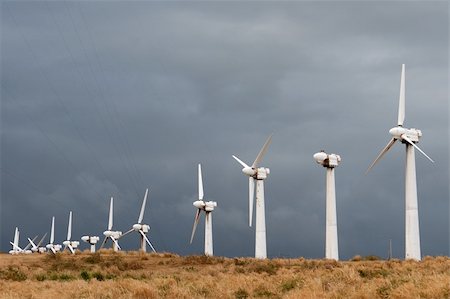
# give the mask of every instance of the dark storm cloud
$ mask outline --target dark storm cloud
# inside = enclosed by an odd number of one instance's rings
[[[395,125],[401,63],[407,66],[407,104],[406,125],[421,128],[424,135],[419,145],[438,162],[433,165],[417,153],[417,164],[422,246],[424,255],[449,254],[448,197],[448,4],[443,2],[187,2],[3,2],[1,11],[2,151],[1,249],[5,252],[14,227],[19,225],[24,236],[48,231],[51,215],[57,215],[57,240],[64,238],[68,211],[74,210],[74,235],[99,234],[106,228],[109,197],[115,196],[115,227],[125,231],[137,218],[145,187],[151,188],[145,219],[153,227],[151,237],[158,249],[185,254],[202,252],[202,228],[191,246],[187,246],[195,209],[192,204],[197,195],[196,164],[202,162],[206,197],[219,203],[213,219],[215,254],[231,256],[253,256],[254,231],[248,227],[247,180],[230,154],[235,154],[248,163],[252,162],[268,135],[274,131],[274,138],[263,164],[273,170],[266,184],[266,212],[269,255],[322,257],[324,252],[325,172],[312,160],[312,154],[321,149],[340,154],[344,160],[336,171],[339,242],[342,259],[356,254],[385,256],[388,240],[393,239],[395,256],[403,257],[404,173],[404,148],[397,144],[367,177],[362,174],[389,139],[388,130]],[[122,240],[124,247],[129,249],[137,247],[137,236]]]

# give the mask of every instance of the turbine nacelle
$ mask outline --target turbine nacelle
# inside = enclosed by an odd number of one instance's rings
[[[216,206],[217,208],[217,202],[211,201],[209,201],[205,203],[204,211],[205,210],[207,212],[211,212],[213,211]]]
[[[263,180],[267,178],[267,177],[270,173],[270,169],[269,168],[259,167],[256,172],[256,176],[254,178],[258,180]]]
[[[133,230],[138,231],[142,230],[145,234],[146,233],[150,230],[150,226],[146,224],[135,224],[132,226]]]
[[[110,237],[111,239],[111,237],[115,239],[117,239],[121,237],[122,233],[121,231],[114,231],[106,230],[108,231],[104,231],[103,234],[106,237]]]
[[[57,252],[61,250],[62,246],[59,244],[48,244],[47,243],[46,248],[52,251]]]
[[[81,240],[92,245],[97,243],[99,241],[99,237],[97,236],[83,236],[82,235]]]
[[[248,176],[257,179],[266,179],[268,174],[270,174],[270,170],[269,168],[259,167],[261,168],[244,167],[242,170],[243,173]]]
[[[333,168],[339,166],[337,165],[341,162],[341,158],[339,155],[335,154],[327,154],[323,151],[322,151],[313,155],[314,160],[319,164],[320,164],[325,167],[329,168]]]
[[[408,138],[413,142],[418,142],[420,137],[422,137],[422,131],[414,128],[408,129],[401,126],[396,126],[398,127],[390,128],[389,133],[394,137],[392,138],[400,140],[404,143],[406,142],[402,136],[406,136]]]

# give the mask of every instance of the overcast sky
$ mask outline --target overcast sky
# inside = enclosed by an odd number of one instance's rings
[[[69,209],[74,212],[73,235],[76,239],[86,234],[101,236],[107,225],[109,197],[115,197],[114,228],[125,232],[136,222],[145,188],[151,188],[144,221],[151,226],[150,238],[157,250],[185,254],[201,254],[203,250],[203,217],[192,246],[188,244],[195,210],[191,203],[197,199],[197,164],[202,162],[205,198],[219,202],[212,219],[215,255],[232,256],[254,256],[254,228],[248,228],[248,182],[232,154],[251,164],[269,134],[274,133],[272,143],[261,165],[272,169],[265,183],[268,256],[320,258],[324,256],[325,228],[325,169],[315,163],[311,155],[320,150],[340,154],[343,160],[336,170],[337,209],[340,258],[348,259],[357,254],[386,257],[390,238],[395,257],[404,258],[404,145],[398,144],[365,176],[366,169],[390,139],[389,128],[396,126],[401,64],[406,63],[406,126],[422,129],[423,135],[419,145],[435,161],[434,165],[417,152],[416,159],[422,255],[449,255],[449,127],[448,116],[449,4],[445,1],[322,2],[285,1],[180,2],[124,1],[75,2],[1,1],[1,250],[8,251],[16,225],[21,231],[21,245],[25,245],[25,238],[49,231],[51,216],[56,216],[56,241],[60,243],[65,239]],[[125,250],[138,248],[138,236],[133,234],[120,240]]]

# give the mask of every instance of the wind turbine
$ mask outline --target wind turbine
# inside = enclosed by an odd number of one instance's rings
[[[327,168],[326,177],[326,231],[325,254],[325,258],[330,259],[339,260],[338,247],[337,220],[336,205],[335,182],[335,177],[334,168],[338,166],[338,165],[341,160],[341,156],[334,154],[327,154],[323,151],[317,153],[313,156],[316,162],[321,165]]]
[[[45,233],[38,243],[34,243],[34,240],[31,240],[29,237],[28,240],[32,246],[31,249],[32,252],[35,252],[42,253],[46,251],[46,247],[41,247],[41,245],[43,241],[47,235],[47,233]]]
[[[12,249],[8,252],[11,254],[17,254],[21,252],[22,250],[19,246],[19,235],[20,233],[17,227],[16,226],[15,230],[13,242],[10,242],[11,246],[12,244]]]
[[[217,205],[217,202],[211,201],[206,202],[203,200],[204,194],[202,176],[201,164],[198,164],[198,185],[199,199],[192,204],[197,208],[197,210],[195,215],[194,222],[190,241],[191,245],[200,217],[201,211],[205,211],[205,245],[204,249],[205,255],[209,256],[213,256],[213,248],[212,225],[212,212]]]
[[[252,223],[253,204],[255,185],[255,179],[256,181],[256,219],[255,254],[255,258],[267,258],[266,239],[265,211],[264,202],[264,181],[270,173],[270,168],[258,167],[272,139],[272,135],[270,135],[261,149],[255,160],[251,166],[249,166],[235,156],[232,156],[237,162],[243,166],[242,172],[249,177],[249,227]]]
[[[68,225],[67,238],[63,243],[64,247],[65,245],[64,251],[66,248],[70,248],[69,249],[72,254],[75,254],[75,249],[78,247],[79,243],[78,241],[71,241],[72,225],[72,211],[70,211],[69,214],[69,220]]]
[[[81,239],[83,241],[90,244],[90,251],[91,253],[95,253],[96,249],[96,244],[99,240],[99,237],[97,236],[82,236]]]
[[[406,145],[406,157],[405,180],[405,259],[410,259],[421,260],[420,236],[419,229],[418,203],[417,194],[416,170],[415,163],[415,148],[433,163],[435,162],[416,145],[423,133],[418,129],[413,128],[409,129],[403,127],[405,116],[405,64],[402,65],[399,102],[398,119],[397,126],[388,130],[392,138],[370,166],[366,173],[373,167],[394,144],[397,140]]]
[[[148,189],[147,187],[144,197],[137,223],[133,225],[131,229],[123,234],[121,237],[122,237],[134,231],[140,234],[140,249],[142,252],[146,252],[146,242],[151,247],[152,251],[156,253],[156,251],[146,235],[149,231],[150,230],[150,226],[146,224],[142,224],[148,193]]]
[[[116,251],[121,250],[121,248],[117,240],[121,237],[122,233],[121,231],[112,231],[113,223],[113,197],[111,197],[110,202],[109,217],[107,230],[103,232],[103,233],[105,237],[101,245],[100,250],[104,246],[107,241],[107,239],[111,239],[113,243],[113,250]]]
[[[10,254],[18,254],[22,253],[29,254],[33,252],[30,250],[29,249],[31,245],[31,243],[30,243],[24,248],[19,247],[19,238],[20,232],[16,226],[15,231],[14,238],[13,242],[9,242],[12,246],[12,250],[9,251]],[[33,239],[35,240],[37,237],[37,236]]]
[[[53,244],[54,242],[54,224],[55,218],[54,216],[52,217],[51,230],[49,244],[46,245],[46,248],[53,252],[51,253],[57,254],[55,253],[61,250],[61,245],[59,244]]]

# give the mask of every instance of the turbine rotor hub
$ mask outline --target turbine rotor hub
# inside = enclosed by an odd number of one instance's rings
[[[206,205],[204,201],[200,200],[198,200],[193,203],[193,204],[196,208],[201,209],[203,209],[205,206]]]
[[[242,170],[243,173],[249,176],[252,176],[256,175],[257,171],[258,170],[251,167],[244,167]]]

